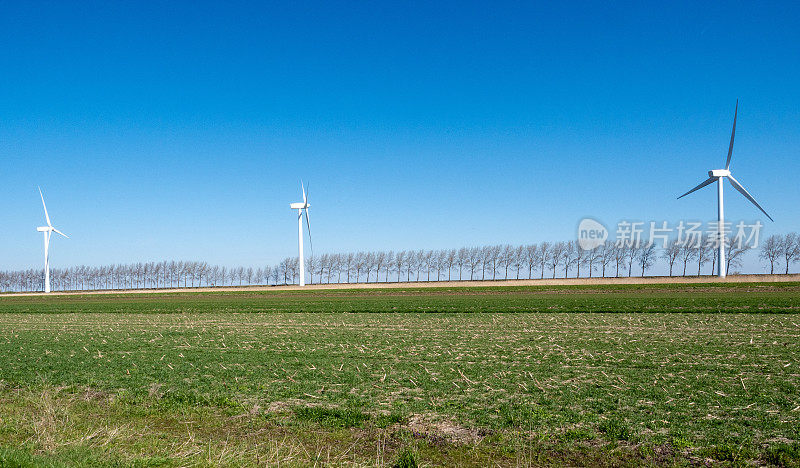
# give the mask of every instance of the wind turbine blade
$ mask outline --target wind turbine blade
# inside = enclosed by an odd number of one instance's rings
[[[732,186],[751,202],[772,221],[775,222],[771,217],[758,203],[746,190],[735,178],[730,175],[727,177]]]
[[[307,203],[307,200],[305,188],[303,183],[301,179],[301,188],[303,196],[303,202],[304,204]]]
[[[709,177],[708,179],[701,183],[697,186],[680,196],[677,198],[679,199],[685,196],[706,186],[716,181],[718,179],[715,177]]]
[[[313,258],[313,243],[311,235],[310,225],[309,212],[309,211],[307,207],[304,211],[305,211],[305,215],[307,226],[309,238],[309,242],[311,250],[312,256]]]
[[[68,238],[70,237],[60,231],[54,228],[53,231],[61,235],[66,238]]]
[[[735,115],[734,120],[731,137],[729,146],[729,150],[727,156],[725,170],[729,169],[731,160],[733,146],[734,144],[734,139],[736,126],[736,122],[738,113],[738,99],[737,99],[735,111]]]
[[[44,201],[42,192],[40,187],[38,187],[44,210],[48,226],[52,227],[52,226],[46,207],[45,201]]]

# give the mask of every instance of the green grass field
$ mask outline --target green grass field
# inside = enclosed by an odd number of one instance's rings
[[[137,466],[346,465],[393,466],[684,465],[700,464],[800,466],[800,287],[797,283],[551,287],[323,291],[0,297],[0,466]]]

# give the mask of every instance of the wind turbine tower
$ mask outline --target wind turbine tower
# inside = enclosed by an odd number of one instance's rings
[[[301,180],[301,187],[303,199],[303,202],[291,203],[290,208],[298,210],[298,244],[299,280],[298,284],[302,287],[305,286],[304,246],[303,231],[303,217],[304,213],[309,235],[309,239],[313,256],[313,244],[311,240],[311,236],[309,216],[309,212],[310,204],[308,203],[307,192],[307,185],[305,188]]]
[[[50,281],[49,252],[49,246],[52,233],[54,232],[68,239],[68,236],[52,226],[46,207],[41,190],[39,187],[40,196],[43,206],[47,224],[47,226],[37,227],[37,231],[42,232],[44,239],[44,249],[45,265],[44,292],[48,294],[51,290]]]

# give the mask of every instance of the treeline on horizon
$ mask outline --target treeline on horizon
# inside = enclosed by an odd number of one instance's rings
[[[702,239],[698,242],[670,242],[664,249],[642,241],[620,245],[609,240],[591,250],[581,250],[577,241],[539,243],[516,246],[500,245],[454,249],[363,252],[312,256],[304,260],[309,284],[337,283],[521,279],[545,278],[646,276],[659,259],[666,263],[670,276],[701,276],[705,264],[708,274],[714,274],[717,260],[717,250],[712,243]],[[280,285],[296,283],[298,278],[298,259],[289,257],[274,266],[229,268],[196,261],[165,261],[92,267],[82,266],[51,270],[52,290],[81,290]],[[756,250],[731,237],[726,240],[726,270],[734,275],[748,251],[755,250],[771,274],[790,272],[790,266],[800,260],[800,236],[796,233],[769,236]],[[43,269],[0,271],[0,291],[38,291],[43,289]]]

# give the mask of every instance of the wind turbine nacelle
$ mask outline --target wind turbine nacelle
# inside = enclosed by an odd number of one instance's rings
[[[47,226],[43,227],[37,227],[37,231],[42,232],[46,232],[51,231],[51,228]]]
[[[726,177],[730,175],[731,173],[729,170],[725,169],[720,169],[716,170],[708,171],[709,177]]]
[[[305,203],[299,202],[297,203],[291,203],[290,205],[291,209],[303,209],[311,205],[306,205]]]

